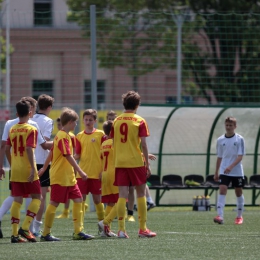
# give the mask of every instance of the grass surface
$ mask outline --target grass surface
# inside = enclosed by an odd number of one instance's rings
[[[130,237],[129,239],[107,238],[101,238],[97,236],[93,241],[73,241],[72,236],[73,228],[72,219],[55,219],[54,226],[52,230],[52,234],[62,239],[62,242],[46,242],[19,244],[10,244],[10,238],[11,232],[10,215],[6,215],[2,222],[2,229],[4,236],[0,241],[0,259],[113,259],[143,259],[141,260],[150,259],[259,259],[260,227],[259,208],[247,207],[244,213],[244,225],[234,225],[234,220],[237,214],[230,208],[226,208],[225,213],[225,224],[221,225],[213,223],[213,218],[216,214],[215,210],[208,212],[194,212],[187,208],[155,208],[148,212],[148,227],[152,230],[157,232],[157,237],[150,239],[139,239],[137,235],[138,227],[138,222],[126,222],[127,232]],[[85,230],[90,234],[97,235],[97,223],[95,213],[87,213],[85,217]],[[113,222],[113,230],[117,230],[117,221]],[[22,214],[22,222],[24,218],[24,214]],[[135,218],[137,214],[135,211]]]

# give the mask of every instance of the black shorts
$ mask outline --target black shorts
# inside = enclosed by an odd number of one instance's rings
[[[49,174],[50,166],[49,164],[46,170],[40,178],[40,183],[41,187],[49,187],[50,185],[50,176]],[[43,164],[37,164],[37,170],[39,171],[43,166]]]
[[[226,185],[228,187],[230,184],[231,182],[231,187],[235,188],[239,188],[239,187],[243,188],[245,184],[245,180],[244,177],[232,177],[228,175],[221,174],[219,177],[219,184],[222,185]]]

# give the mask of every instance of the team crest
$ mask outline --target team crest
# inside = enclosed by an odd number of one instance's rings
[[[91,142],[95,142],[96,141],[93,137],[91,140]]]
[[[234,142],[234,146],[238,145],[237,144],[237,142]]]

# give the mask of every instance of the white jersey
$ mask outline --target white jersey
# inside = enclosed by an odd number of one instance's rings
[[[39,113],[37,113],[33,116],[32,120],[36,122],[38,125],[43,136],[49,138],[50,140],[53,129],[53,120],[47,116],[43,114]],[[49,152],[48,150],[44,150],[41,146],[37,144],[35,151],[36,163],[37,164],[44,164]]]
[[[224,135],[220,136],[217,140],[217,154],[218,158],[222,158],[221,165],[220,164],[219,174],[224,174],[224,170],[230,165],[237,159],[238,155],[245,155],[245,147],[244,138],[240,135],[235,133],[232,137],[227,137]],[[236,177],[244,176],[244,175],[242,163],[241,160],[232,170],[227,176]]]
[[[9,120],[7,121],[4,127],[3,133],[2,136],[2,141],[7,141],[9,134],[9,132],[12,126],[19,123],[19,118],[15,118],[17,119]],[[29,124],[35,127],[36,127],[38,132],[37,145],[39,144],[40,145],[46,142],[46,141],[40,131],[38,124],[30,119],[28,120],[28,124]]]

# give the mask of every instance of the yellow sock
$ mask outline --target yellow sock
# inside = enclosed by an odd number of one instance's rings
[[[13,236],[18,236],[18,231],[20,219],[20,212],[21,204],[17,202],[13,201],[10,212],[11,214],[12,233]]]
[[[110,227],[111,222],[114,220],[117,215],[117,204],[115,204],[112,208],[109,214],[105,217],[103,222],[105,225],[109,225]]]
[[[144,231],[147,227],[146,226],[147,214],[147,210],[146,197],[139,197],[138,199],[137,197],[138,214],[139,224],[139,228]]]
[[[108,216],[113,207],[112,206],[108,206],[108,204],[105,209],[105,217]]]
[[[117,210],[118,222],[118,226],[119,230],[125,232],[125,213],[126,199],[124,198],[119,198],[117,204]]]
[[[49,204],[46,210],[45,215],[44,228],[43,232],[43,236],[45,236],[50,233],[51,229],[53,225],[54,219],[55,217],[56,207],[50,204]]]
[[[82,204],[82,223],[84,223],[85,211],[85,201],[83,201]]]
[[[28,207],[25,219],[22,225],[22,229],[28,231],[30,227],[30,225],[37,213],[40,207],[41,201],[42,200],[36,199],[32,199],[32,200]]]
[[[98,203],[100,204],[93,204],[95,205],[97,217],[99,221],[103,220],[104,218],[104,207],[103,203]]]
[[[73,206],[72,212],[73,218],[74,230],[75,234],[77,234],[83,230],[82,213],[83,213],[82,210],[82,203],[75,203],[74,201]]]

